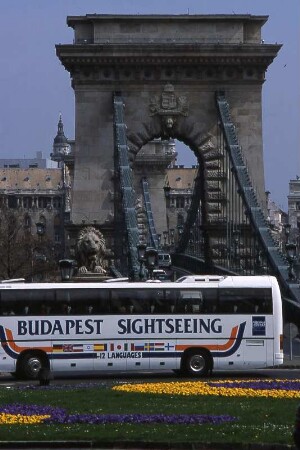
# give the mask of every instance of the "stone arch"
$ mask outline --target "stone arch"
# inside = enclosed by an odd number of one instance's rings
[[[217,112],[212,103],[213,95],[208,99],[212,101],[205,107],[214,112],[205,117],[204,112],[205,108],[202,104],[200,108],[190,110],[188,115],[184,116],[180,115],[175,116],[171,112],[169,116],[175,119],[172,127],[168,128],[165,126],[164,115],[147,116],[147,110],[144,104],[141,109],[142,111],[139,122],[131,122],[132,116],[130,109],[130,102],[126,102],[125,115],[125,121],[127,128],[127,141],[129,154],[131,162],[133,162],[141,148],[150,141],[156,138],[171,138],[179,140],[189,147],[196,157],[203,169],[204,175],[208,172],[212,163],[216,164],[219,160],[217,148]],[[202,115],[202,121],[199,120],[199,110]],[[129,109],[128,114],[126,114],[127,108]]]
[[[65,68],[70,72],[75,93],[76,127],[76,145],[71,212],[71,221],[79,226],[84,217],[91,223],[95,220],[101,225],[106,225],[108,215],[114,208],[110,193],[114,190],[114,180],[110,173],[114,170],[114,135],[112,97],[116,90],[120,91],[125,104],[125,121],[131,162],[143,144],[154,138],[168,136],[178,139],[188,145],[202,162],[206,174],[211,169],[209,163],[217,149],[214,141],[216,122],[216,112],[214,106],[214,91],[224,89],[229,100],[233,119],[239,129],[240,144],[244,147],[251,177],[259,192],[264,193],[261,109],[261,94],[265,71],[281,47],[275,44],[266,46],[261,45],[261,29],[267,18],[262,16],[220,15],[211,16],[195,15],[143,15],[94,15],[68,17],[68,25],[74,29],[74,41],[72,45],[56,45],[57,54]],[[210,139],[215,148],[211,148]]]
[[[202,218],[205,223],[209,222],[211,216],[214,212],[213,207],[210,203],[210,192],[212,189],[212,183],[209,179],[213,172],[221,171],[220,161],[220,154],[218,150],[217,139],[217,110],[210,107],[211,112],[210,121],[202,122],[202,128],[197,119],[197,111],[191,111],[188,117],[177,117],[173,125],[169,130],[165,127],[165,123],[160,116],[152,117],[145,122],[141,121],[134,130],[130,127],[131,123],[126,121],[126,113],[125,118],[126,124],[129,124],[127,131],[127,141],[130,158],[133,164],[140,149],[150,141],[157,137],[177,139],[187,145],[197,158],[199,165],[198,179],[195,183],[194,189],[195,203],[190,204],[187,213],[187,217],[192,217],[192,210],[197,202],[201,205],[201,214]],[[210,248],[212,244],[212,240],[209,235],[205,232],[205,244],[207,259],[210,252]]]

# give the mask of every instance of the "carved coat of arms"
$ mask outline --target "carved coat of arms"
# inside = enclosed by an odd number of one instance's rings
[[[171,128],[176,120],[176,116],[188,116],[188,104],[186,96],[176,96],[174,86],[168,83],[165,86],[161,95],[157,95],[153,96],[150,100],[150,116],[158,115],[162,116],[164,122],[167,127]]]

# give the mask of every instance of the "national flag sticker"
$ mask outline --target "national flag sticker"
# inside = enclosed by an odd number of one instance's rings
[[[253,316],[252,319],[252,335],[255,336],[265,336],[266,334],[266,320],[265,316]]]
[[[94,351],[107,351],[107,344],[105,343],[95,343],[94,346]]]
[[[90,343],[92,344],[90,344],[86,343],[88,344],[83,344],[83,351],[86,352],[90,352],[94,351],[94,344]]]

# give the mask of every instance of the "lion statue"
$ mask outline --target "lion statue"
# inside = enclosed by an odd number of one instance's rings
[[[77,261],[79,266],[78,270],[80,274],[90,272],[105,274],[106,272],[103,266],[103,259],[106,252],[105,241],[103,236],[101,232],[94,227],[89,226],[82,229],[78,235],[77,244]]]

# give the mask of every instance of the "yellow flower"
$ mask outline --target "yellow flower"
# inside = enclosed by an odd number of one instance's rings
[[[42,423],[45,419],[50,417],[50,415],[30,415],[32,416],[17,414],[10,414],[2,412],[1,414],[0,412],[0,425],[23,424],[27,425],[30,424],[38,424]]]
[[[221,380],[208,383],[199,381],[195,382],[144,383],[142,384],[127,384],[115,386],[111,389],[118,391],[143,393],[156,394],[181,395],[210,395],[232,397],[238,396],[247,397],[258,397],[281,398],[300,398],[300,391],[295,390],[273,389],[260,389],[232,387],[217,386],[219,384],[229,384],[236,383],[236,380]],[[251,382],[255,380],[247,380]]]

